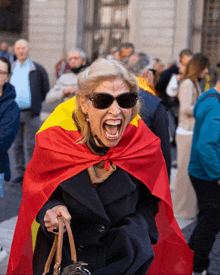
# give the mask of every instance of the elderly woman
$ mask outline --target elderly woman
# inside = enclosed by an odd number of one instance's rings
[[[61,214],[70,222],[76,245],[78,260],[88,263],[88,268],[92,274],[146,274],[151,264],[152,272],[161,272],[152,274],[190,274],[192,266],[192,262],[181,267],[182,258],[186,262],[193,257],[173,217],[169,185],[165,164],[160,147],[160,140],[146,126],[137,114],[139,109],[138,92],[138,85],[134,75],[128,72],[119,62],[99,59],[79,75],[77,96],[59,105],[43,125],[36,136],[36,145],[33,157],[28,166],[25,175],[22,203],[15,232],[8,269],[8,274],[42,274],[46,260],[49,254],[58,225],[57,216]],[[71,263],[68,240],[64,239],[63,257],[61,270]],[[175,245],[170,245],[170,252],[174,248],[176,257],[165,258],[167,249],[161,250],[164,244],[163,239],[167,241],[165,247],[175,235]],[[155,255],[151,244],[156,244],[158,239],[158,232],[155,220],[155,214],[161,219],[158,226],[160,237],[158,249],[154,248],[158,260],[152,264]],[[35,225],[32,224],[35,218],[40,225],[37,234],[33,256],[31,252]],[[158,214],[158,202],[161,206]],[[54,271],[51,267],[50,274]]]

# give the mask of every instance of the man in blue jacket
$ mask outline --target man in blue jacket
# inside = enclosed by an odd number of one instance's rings
[[[125,62],[126,67],[130,72],[134,73],[137,79],[140,89],[139,93],[141,105],[140,115],[146,124],[153,133],[160,138],[161,142],[161,149],[166,163],[168,175],[170,178],[171,168],[171,150],[169,130],[169,124],[167,112],[166,108],[163,103],[161,99],[157,97],[153,85],[152,87],[153,79],[153,74],[151,74],[151,68],[152,66],[151,57],[145,53],[141,52],[129,56]]]
[[[12,66],[12,70],[13,70],[10,82],[15,87],[16,93],[16,101],[20,109],[20,125],[18,133],[12,147],[15,161],[14,179],[13,181],[14,185],[20,185],[23,179],[25,168],[25,164],[31,159],[35,144],[35,135],[41,125],[40,122],[40,114],[42,102],[45,98],[46,95],[49,90],[49,83],[47,73],[43,67],[37,63],[29,59],[29,45],[27,41],[23,39],[21,39],[15,42],[14,50],[18,59]],[[25,155],[24,142],[26,138],[27,150],[27,159],[25,162]]]
[[[0,56],[7,58],[9,61],[9,57],[10,55],[7,48],[8,48],[8,46],[6,42],[3,42],[0,47]]]
[[[198,202],[199,212],[197,216],[197,224],[193,232],[189,241],[189,245],[192,250],[194,250],[194,274],[208,274],[209,260],[209,256],[215,240],[215,237],[220,230],[220,66],[217,69],[217,82],[215,87],[202,94],[197,101],[194,110],[194,115],[196,121],[194,131],[190,162],[188,170],[192,184],[195,190]]]

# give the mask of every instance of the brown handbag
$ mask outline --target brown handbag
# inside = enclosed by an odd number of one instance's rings
[[[55,254],[55,258],[54,273],[52,274],[59,275],[91,275],[91,273],[84,267],[89,264],[82,262],[77,262],[77,258],[75,244],[70,224],[63,216],[58,216],[58,235],[55,235],[54,242],[44,268],[44,272],[43,275],[49,274],[48,273],[54,256]],[[71,257],[73,263],[70,265],[65,267],[61,273],[61,269],[62,253],[63,242],[64,226],[65,224],[67,231],[70,245]]]

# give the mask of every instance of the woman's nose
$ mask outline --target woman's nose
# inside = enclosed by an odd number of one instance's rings
[[[112,114],[116,115],[120,113],[121,111],[121,109],[117,102],[117,100],[114,100],[112,104],[109,108],[109,110]]]

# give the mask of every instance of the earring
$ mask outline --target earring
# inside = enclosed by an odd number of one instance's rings
[[[88,114],[85,120],[86,122],[90,122],[89,121]]]

